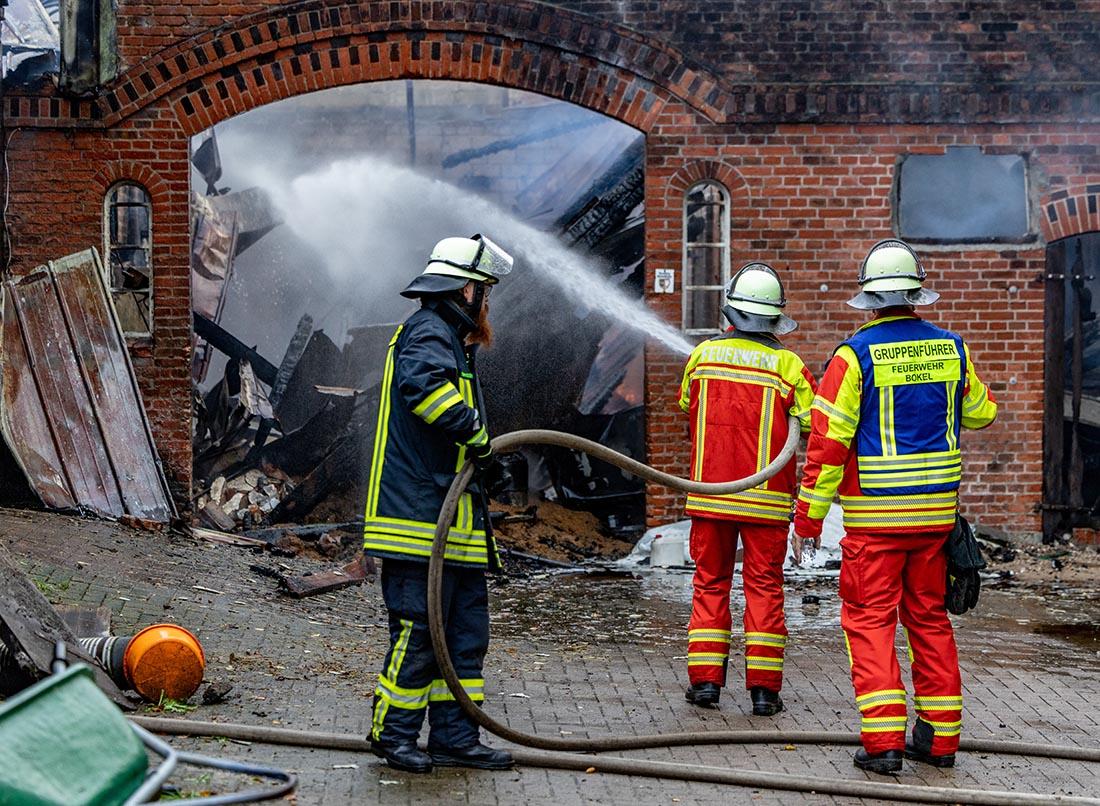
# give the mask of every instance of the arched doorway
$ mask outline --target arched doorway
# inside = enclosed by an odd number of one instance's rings
[[[433,244],[442,237],[483,232],[517,256],[517,269],[492,296],[497,346],[482,359],[492,433],[539,427],[569,430],[644,458],[642,358],[646,328],[617,312],[640,312],[644,270],[644,135],[629,126],[579,106],[524,91],[482,84],[401,80],[338,87],[266,105],[202,131],[192,140],[192,293],[197,333],[193,375],[201,400],[193,473],[201,510],[215,500],[236,527],[301,519],[335,495],[348,497],[326,516],[340,521],[358,518],[357,469],[369,457],[382,357],[396,325],[416,307],[397,293],[421,270]],[[524,453],[537,493],[594,510],[614,529],[643,526],[644,490],[639,482],[568,451]]]

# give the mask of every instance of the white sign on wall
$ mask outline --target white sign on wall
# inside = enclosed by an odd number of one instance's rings
[[[671,269],[655,269],[654,293],[673,293],[675,289],[674,286],[675,270]]]

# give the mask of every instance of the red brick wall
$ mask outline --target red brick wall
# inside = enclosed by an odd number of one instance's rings
[[[734,268],[750,260],[765,260],[781,270],[789,301],[787,312],[801,324],[785,341],[819,374],[833,347],[866,319],[843,303],[855,293],[859,263],[872,242],[892,234],[890,196],[896,158],[907,153],[942,153],[947,146],[981,146],[988,152],[1026,154],[1031,162],[1031,181],[1038,181],[1040,227],[1051,238],[1100,228],[1095,184],[1090,208],[1088,186],[1100,176],[1095,127],[1070,133],[1058,126],[913,126],[899,127],[799,126],[743,127],[739,132],[685,123],[670,106],[648,136],[647,268],[681,268],[682,191],[702,177],[720,180],[731,190],[731,262]],[[1043,289],[1039,277],[1045,268],[1045,243],[1019,246],[918,249],[929,274],[928,285],[944,295],[938,303],[921,311],[930,321],[960,333],[969,344],[977,369],[1000,403],[1000,418],[990,430],[964,433],[963,509],[983,524],[1011,532],[1037,531],[1042,491]],[[684,476],[689,456],[686,423],[676,404],[683,360],[651,346],[646,367],[651,461]],[[650,489],[650,519],[653,524],[680,517],[683,497],[655,487]],[[680,318],[679,297],[653,296],[649,302],[673,322]],[[1052,181],[1069,188],[1050,194]]]
[[[886,15],[874,4],[700,0],[693,2],[396,2],[223,3],[204,0],[121,2],[118,20],[124,74],[97,99],[5,95],[3,112],[12,135],[9,152],[14,270],[24,272],[53,257],[101,243],[102,192],[117,178],[141,180],[153,195],[156,320],[152,339],[131,344],[157,442],[182,503],[190,480],[188,137],[218,121],[284,97],[338,85],[391,78],[454,78],[528,89],[598,110],[647,132],[647,268],[680,268],[681,191],[701,175],[719,178],[732,190],[733,262],[762,258],[781,268],[800,329],[789,341],[815,370],[861,317],[844,305],[866,246],[891,232],[889,196],[896,158],[908,152],[935,153],[953,144],[1028,154],[1043,233],[1049,239],[1100,228],[1094,197],[1100,180],[1100,94],[1091,83],[1073,85],[1092,76],[1092,49],[1082,45],[1100,29],[1097,3],[1023,3],[913,2],[906,14]],[[1029,246],[923,251],[932,286],[944,295],[928,316],[968,339],[981,372],[1001,402],[1002,420],[988,432],[967,435],[964,500],[982,524],[1017,532],[1036,531],[1041,490],[1042,290],[1043,244]],[[686,469],[686,428],[674,402],[683,359],[652,347],[648,357],[649,452],[654,465],[681,473]],[[678,497],[651,490],[650,522],[682,517]],[[678,294],[648,300],[668,321],[680,321]]]

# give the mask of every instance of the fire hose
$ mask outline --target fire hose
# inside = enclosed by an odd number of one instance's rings
[[[429,565],[428,614],[432,643],[440,673],[463,712],[488,732],[522,747],[511,752],[517,763],[527,766],[587,772],[598,772],[767,789],[912,802],[993,806],[1100,805],[1100,798],[923,786],[824,777],[609,756],[592,756],[587,753],[698,745],[771,744],[860,745],[859,735],[820,731],[714,731],[592,738],[559,738],[529,735],[496,721],[468,697],[456,673],[446,644],[441,602],[441,590],[446,540],[459,500],[473,476],[473,466],[468,462],[457,475],[441,508]],[[642,478],[686,492],[726,494],[753,488],[774,475],[793,457],[799,434],[798,421],[790,418],[788,439],[774,461],[760,472],[739,481],[716,484],[690,481],[664,473],[594,442],[573,435],[547,430],[520,430],[492,439],[493,451],[502,453],[526,444],[547,444],[582,451]],[[130,717],[135,722],[151,730],[179,735],[212,736],[268,743],[365,752],[371,747],[366,739],[347,735],[190,720]],[[1100,762],[1100,749],[995,740],[961,740],[959,751],[1095,762]]]

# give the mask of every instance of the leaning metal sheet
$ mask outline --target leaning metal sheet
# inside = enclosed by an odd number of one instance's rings
[[[35,491],[49,507],[86,509],[108,518],[129,515],[165,523],[174,513],[123,338],[103,280],[98,255],[92,249],[51,262],[28,276],[4,281],[4,313],[0,358],[4,362],[0,430]]]

